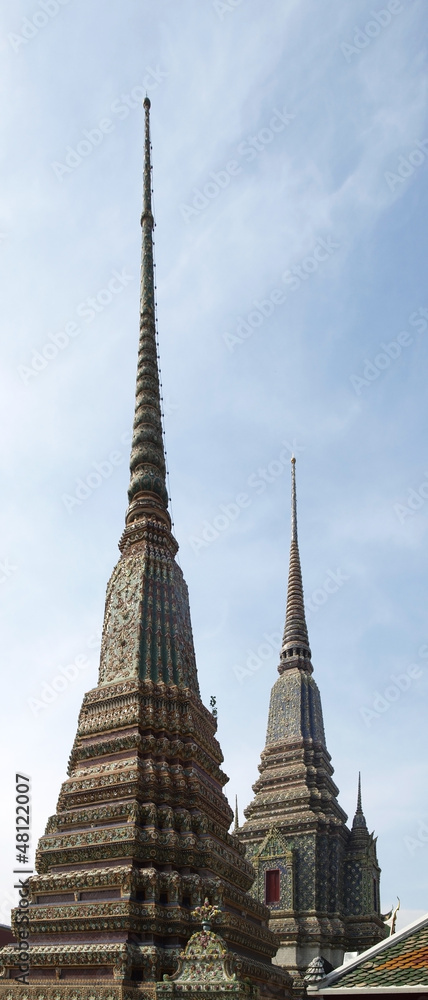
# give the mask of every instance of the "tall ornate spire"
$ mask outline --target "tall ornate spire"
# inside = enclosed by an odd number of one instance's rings
[[[215,984],[216,995],[228,998],[231,981],[235,997],[291,998],[289,974],[270,962],[277,949],[276,937],[268,929],[269,911],[249,894],[255,874],[237,837],[228,834],[234,814],[222,790],[228,779],[221,768],[223,757],[215,734],[217,726],[214,696],[209,712],[200,699],[187,587],[175,557],[178,546],[171,533],[167,504],[156,344],[152,230],[149,102],[146,98],[140,333],[136,401],[127,522],[120,544],[121,555],[107,586],[98,686],[85,695],[66,780],[37,852],[37,876],[21,882],[28,923],[21,929],[22,908],[15,911],[15,938],[30,938],[31,974],[21,976],[25,989],[14,980],[25,967],[27,940],[0,949],[0,1000],[57,1000],[72,1000],[76,996],[99,1000],[179,997],[182,986],[175,973],[181,952],[192,934],[188,954],[196,955],[201,975],[184,986],[188,1000],[212,989],[210,973],[214,946],[219,954],[220,979]],[[200,917],[207,898],[221,921],[221,940],[213,932],[195,933],[195,916]]]
[[[254,799],[244,811],[245,821],[236,833],[257,873],[252,891],[258,900],[267,902],[271,911],[271,927],[277,934],[279,945],[276,961],[297,976],[296,995],[302,991],[301,975],[311,960],[320,956],[333,965],[341,964],[344,951],[361,950],[385,936],[379,909],[379,875],[374,838],[368,834],[361,806],[361,788],[359,784],[356,818],[351,832],[346,825],[347,818],[337,799],[338,789],[333,780],[333,768],[326,744],[320,695],[313,673],[305,614],[297,532],[295,462],[293,455],[292,462],[291,518],[291,543],[286,618],[278,676],[271,691],[265,747],[261,755],[258,778],[253,787]]]
[[[127,526],[139,519],[145,514],[155,514],[170,527],[170,520],[167,510],[168,496],[166,485],[166,469],[163,442],[156,336],[153,246],[153,230],[154,224],[151,193],[151,154],[149,110],[151,101],[146,97],[144,101],[145,119],[145,140],[143,194],[143,208],[141,217],[142,237],[141,281],[140,294],[140,330],[136,390],[136,399],[130,467],[130,484],[128,492],[129,505],[126,520]]]
[[[279,673],[297,665],[312,673],[311,656],[305,614],[302,579],[300,559],[298,544],[295,466],[296,460],[292,455],[291,464],[291,540],[285,627],[283,637],[280,664],[278,668]]]

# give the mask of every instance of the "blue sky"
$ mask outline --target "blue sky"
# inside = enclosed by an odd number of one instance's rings
[[[170,485],[180,562],[189,586],[197,661],[204,702],[216,695],[230,802],[237,792],[241,811],[249,803],[264,742],[270,689],[277,676],[278,635],[283,629],[289,545],[290,454],[297,454],[299,540],[315,676],[321,690],[327,741],[343,806],[352,819],[360,769],[365,813],[377,835],[384,909],[401,896],[401,925],[428,909],[428,826],[426,724],[428,684],[427,554],[428,483],[427,422],[428,299],[425,280],[428,147],[426,13],[423,1],[379,3],[303,0],[218,0],[103,3],[99,0],[19,0],[1,6],[0,48],[2,76],[0,234],[2,288],[0,597],[2,617],[3,676],[1,777],[4,803],[0,859],[0,921],[7,922],[13,883],[14,776],[17,769],[32,776],[34,845],[57,802],[84,692],[94,686],[106,583],[117,558],[125,511],[137,348],[143,117],[140,95],[151,96],[159,331]]]

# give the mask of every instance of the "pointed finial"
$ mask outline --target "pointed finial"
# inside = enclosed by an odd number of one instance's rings
[[[238,804],[238,798],[236,794],[235,799],[235,814],[234,831],[238,831],[239,829],[239,825]]]
[[[312,673],[311,655],[305,613],[300,558],[298,546],[297,520],[296,477],[295,473],[296,459],[292,454],[291,461],[291,537],[286,616],[282,645],[280,663],[278,670],[280,674],[285,670],[297,667]]]
[[[130,466],[130,484],[128,492],[129,505],[126,520],[127,527],[120,543],[121,549],[125,544],[132,526],[146,516],[154,516],[165,523],[170,529],[171,523],[168,511],[168,494],[166,486],[166,467],[163,441],[159,373],[158,369],[155,309],[153,243],[153,229],[150,124],[150,99],[146,96],[143,102],[145,121],[143,185],[143,205],[141,218],[142,236],[142,251],[140,297],[140,331],[137,373],[135,411]]]
[[[359,772],[358,781],[357,804],[356,810],[353,821],[352,829],[353,831],[360,830],[365,832],[363,833],[368,835],[367,825],[365,817],[362,808],[361,783],[361,772]]]
[[[151,196],[151,189],[152,185],[151,174],[151,153],[150,130],[150,115],[149,115],[151,104],[147,95],[142,103],[145,111],[145,131],[144,154],[143,181],[143,210],[141,218],[141,225],[146,218],[150,225],[150,229],[153,229],[154,222],[152,213]],[[149,281],[153,276],[153,266],[149,267],[145,276]],[[153,251],[151,257],[151,261],[146,261],[149,265],[153,265]],[[144,231],[143,234],[143,259],[142,264],[144,264]],[[153,297],[153,307],[154,309],[154,295]],[[152,238],[149,242],[152,243]]]
[[[291,539],[297,543],[297,514],[296,491],[296,486],[295,471],[296,459],[294,455],[291,456],[291,484],[292,488],[291,493]]]
[[[362,813],[362,809],[361,790],[361,772],[359,772],[358,779],[358,784],[357,805],[357,812]]]

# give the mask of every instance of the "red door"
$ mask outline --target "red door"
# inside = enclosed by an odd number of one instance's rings
[[[272,870],[267,870],[265,874],[265,900],[266,904],[276,903],[280,901],[280,874],[279,869],[274,869]]]

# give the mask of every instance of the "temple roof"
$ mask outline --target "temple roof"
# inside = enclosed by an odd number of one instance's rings
[[[396,992],[427,992],[428,982],[428,913],[401,931],[360,954],[356,959],[338,968],[308,988],[308,994],[336,995],[347,994],[351,991],[363,997],[366,991],[371,993]]]

